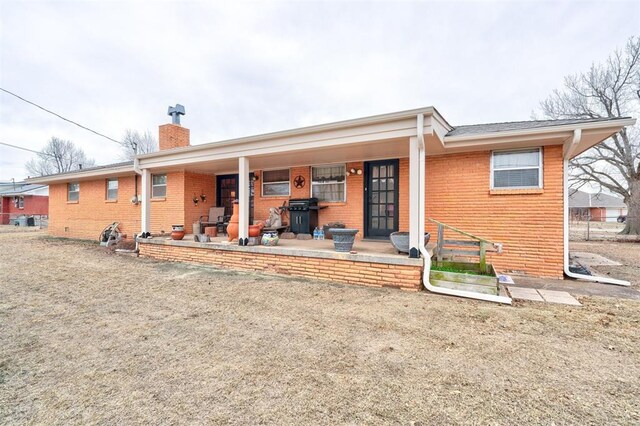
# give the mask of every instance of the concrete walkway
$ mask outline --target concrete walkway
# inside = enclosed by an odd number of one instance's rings
[[[569,279],[559,280],[512,276],[515,283],[505,286],[510,290],[517,288],[543,290],[552,290],[566,292],[574,296],[597,296],[618,298],[640,300],[640,291],[633,287],[627,287]]]
[[[577,306],[582,306],[575,298],[565,291],[549,290],[529,288],[524,287],[508,286],[508,290],[512,298],[518,300],[523,300],[541,302],[556,303]]]

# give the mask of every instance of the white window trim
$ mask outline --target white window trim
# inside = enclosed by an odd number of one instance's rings
[[[156,174],[152,174],[151,179],[151,198],[159,199],[166,198],[167,194],[168,180],[168,175],[165,173],[160,173]],[[160,176],[163,175],[167,177],[166,182],[163,184],[154,184],[153,181],[153,177],[156,176]],[[153,191],[155,187],[161,187],[164,186],[165,188],[165,195],[161,196],[154,196],[154,191]]]
[[[114,201],[118,199],[119,193],[119,179],[117,178],[107,178],[105,181],[105,196],[107,201]],[[117,187],[115,189],[116,193],[116,197],[114,198],[109,198],[109,183],[110,181],[114,181],[117,183]]]
[[[543,189],[543,150],[541,146],[536,148],[509,149],[503,150],[497,150],[491,151],[490,158],[490,190],[507,190],[530,189]],[[494,187],[494,172],[496,171],[494,168],[494,153],[514,153],[526,151],[532,151],[537,149],[538,153],[538,166],[527,166],[503,168],[496,169],[500,171],[517,170],[525,170],[538,169],[538,185],[534,186],[502,187]]]
[[[344,196],[342,200],[336,201],[329,201],[319,200],[320,203],[345,203],[347,199],[347,174],[346,163],[334,163],[330,164],[319,164],[310,166],[310,179],[311,183],[309,196],[313,198],[313,185],[324,185],[331,184],[340,183],[344,184]],[[345,174],[344,180],[341,182],[334,181],[330,182],[318,182],[314,183],[313,178],[313,168],[331,167],[335,167],[340,166],[344,167]]]
[[[67,201],[75,202],[79,201],[80,193],[80,183],[78,182],[69,182],[67,185]],[[76,200],[71,200],[69,195],[70,195],[71,192],[77,192],[78,196]],[[76,191],[70,191],[70,185],[73,184],[77,184],[78,188],[78,190]]]
[[[263,169],[262,172],[263,179],[261,179],[261,197],[267,198],[290,197],[291,193],[291,168],[273,168],[271,169]],[[275,171],[278,170],[288,170],[289,179],[287,181],[283,181],[265,182],[264,180],[264,171]],[[287,194],[267,195],[264,194],[264,186],[266,182],[267,185],[272,184],[279,184],[288,183],[288,189]]]

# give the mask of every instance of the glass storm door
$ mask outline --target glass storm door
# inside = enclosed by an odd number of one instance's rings
[[[392,160],[374,161],[365,163],[365,186],[364,190],[365,204],[365,237],[372,238],[388,238],[391,233],[398,230],[398,160]]]

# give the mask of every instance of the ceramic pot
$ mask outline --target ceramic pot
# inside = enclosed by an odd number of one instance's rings
[[[330,231],[332,233],[335,251],[340,252],[350,252],[353,246],[355,239],[356,234],[360,231],[357,229],[351,229],[331,228]]]
[[[181,240],[184,238],[185,234],[184,225],[172,225],[171,239],[176,240]]]
[[[278,244],[279,238],[278,233],[274,231],[275,232],[265,232],[265,233],[262,237],[262,244],[266,246],[275,246]]]
[[[239,223],[239,205],[237,201],[233,201],[233,213],[228,224],[227,229],[228,241],[232,241],[238,238],[239,226],[238,221]]]

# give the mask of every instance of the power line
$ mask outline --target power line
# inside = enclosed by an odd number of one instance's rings
[[[91,129],[76,122],[66,118],[33,102],[30,101],[10,91],[0,87],[0,90],[17,98],[38,108],[59,118],[102,137],[107,139],[120,145],[122,145],[122,143],[110,137]]]
[[[0,145],[2,145],[30,152],[42,155],[46,155],[48,156],[55,157],[54,155],[38,151],[33,150],[15,145],[2,142],[0,142]]]

